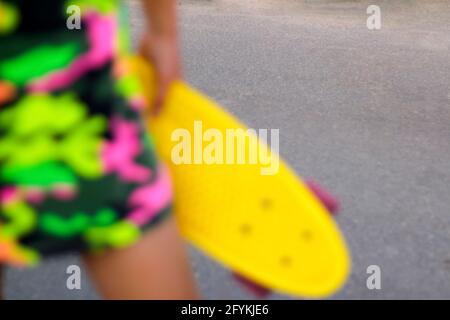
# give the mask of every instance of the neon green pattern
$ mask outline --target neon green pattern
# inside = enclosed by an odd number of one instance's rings
[[[138,227],[132,223],[127,221],[122,221],[110,226],[98,227],[93,227],[87,230],[84,235],[85,240],[90,243],[91,247],[100,249],[104,247],[108,247],[119,248],[126,247],[132,244],[139,238],[140,232]]]
[[[45,45],[31,50],[13,59],[2,62],[0,60],[0,78],[7,80],[19,86],[23,86],[34,79],[38,78],[50,72],[67,66],[82,50],[82,46],[78,43],[70,43],[70,42],[63,45]]]
[[[90,10],[95,10],[101,13],[106,14],[116,11],[118,7],[119,1],[117,0],[71,0],[67,1],[66,6],[67,7],[71,5],[76,5],[80,7],[83,13],[84,12]]]
[[[73,186],[77,184],[78,178],[70,169],[63,165],[54,161],[50,161],[46,162],[43,162],[36,165],[20,167],[22,166],[5,166],[0,169],[0,178],[7,183],[12,183],[20,186],[37,187],[47,190],[51,189],[58,185],[68,185]]]
[[[31,231],[35,227],[36,221],[36,214],[32,208],[25,203],[21,201],[16,201],[12,203],[4,206],[3,211],[4,216],[9,219],[9,223],[5,225],[1,228],[0,233],[3,236],[16,238],[26,234]]]
[[[3,34],[8,34],[14,31],[14,30],[17,26],[19,22],[20,17],[19,12],[14,6],[4,3],[0,1],[0,35]]]
[[[106,128],[106,120],[101,116],[96,116],[86,120],[87,109],[69,94],[58,97],[54,97],[46,95],[28,95],[16,105],[0,114],[0,128],[6,129],[9,133],[0,141],[0,159],[5,159],[5,167],[25,166],[43,162],[59,160],[63,161],[79,174],[86,177],[96,177],[102,173],[102,166],[100,156],[101,134]],[[58,136],[60,140],[55,140],[53,136]]]
[[[72,237],[81,233],[91,227],[96,226],[107,226],[113,223],[117,219],[117,215],[112,209],[101,209],[99,212],[93,215],[86,214],[81,212],[77,213],[66,219],[54,213],[43,213],[40,219],[40,225],[42,230],[58,237]]]

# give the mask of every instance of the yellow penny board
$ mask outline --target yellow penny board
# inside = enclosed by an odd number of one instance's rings
[[[209,255],[240,274],[261,285],[280,292],[304,297],[319,298],[332,294],[342,286],[348,276],[350,265],[349,257],[344,240],[331,216],[319,201],[285,163],[280,160],[278,173],[271,175],[261,175],[261,169],[268,166],[261,164],[174,164],[172,157],[173,148],[179,146],[180,140],[171,138],[176,129],[186,129],[192,136],[192,142],[200,137],[194,135],[194,121],[202,121],[202,132],[214,128],[226,138],[226,129],[247,128],[211,100],[180,81],[174,83],[170,89],[160,115],[149,121],[150,132],[154,135],[159,155],[169,166],[174,182],[174,210],[182,234],[186,239]],[[147,98],[151,100],[156,89],[151,67],[138,57],[132,60],[144,84]],[[267,146],[254,135],[245,134],[249,141],[256,141],[261,149],[268,151]],[[273,153],[274,161],[278,159]]]

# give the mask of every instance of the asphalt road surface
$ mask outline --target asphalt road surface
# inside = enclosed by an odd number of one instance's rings
[[[450,298],[450,1],[382,1],[262,0],[201,0],[180,2],[182,36],[186,78],[194,85],[213,97],[254,128],[279,128],[281,153],[301,175],[315,178],[341,198],[343,206],[338,222],[347,238],[353,257],[352,273],[347,284],[334,298],[384,299],[389,298]],[[70,291],[66,289],[66,267],[80,262],[75,255],[48,260],[35,270],[8,270],[6,292],[10,299],[94,299],[98,298],[85,276],[81,290]],[[209,299],[243,299],[251,297],[232,281],[227,271],[192,248],[192,262],[204,296]],[[380,4],[382,16],[382,30],[370,31],[366,26],[368,4]],[[371,264],[381,267],[381,290],[369,290],[366,285],[367,269]],[[143,24],[137,1],[131,1],[133,36],[135,41]],[[272,295],[275,299],[284,296]]]

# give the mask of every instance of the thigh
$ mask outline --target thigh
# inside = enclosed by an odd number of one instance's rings
[[[171,217],[144,235],[134,246],[119,250],[113,250],[97,255],[85,255],[84,260],[95,285],[103,297],[109,299],[194,299],[199,298],[184,242],[180,239],[174,219]]]

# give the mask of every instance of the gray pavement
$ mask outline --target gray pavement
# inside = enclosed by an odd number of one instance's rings
[[[344,205],[338,220],[352,250],[353,266],[351,277],[345,287],[332,298],[347,299],[425,298],[450,299],[450,1],[406,1],[245,0],[180,1],[181,25],[186,79],[214,98],[254,128],[280,128],[281,153],[301,175],[315,178],[339,197]],[[47,261],[37,269],[24,271],[8,270],[6,294],[10,299],[93,299],[97,297],[85,276],[81,291],[68,291],[65,287],[65,270],[68,265],[79,262],[76,256],[65,256]],[[245,299],[250,297],[231,280],[227,271],[192,248],[192,261],[204,296],[209,299]],[[366,9],[369,4],[380,4],[382,11],[382,30],[370,32],[366,27]],[[374,264],[381,267],[381,290],[368,290],[366,286],[366,267]],[[133,35],[136,40],[143,21],[136,1],[131,1]]]

